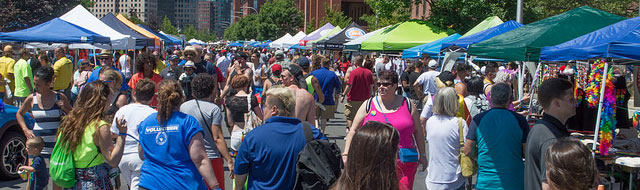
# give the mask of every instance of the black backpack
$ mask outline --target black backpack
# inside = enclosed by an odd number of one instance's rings
[[[314,139],[309,123],[303,121],[303,127],[306,140],[306,144],[303,150],[298,155],[298,159],[296,165],[296,184],[294,189],[299,190],[326,190],[339,178],[343,165],[341,157],[341,150],[335,143],[328,140],[324,140]]]

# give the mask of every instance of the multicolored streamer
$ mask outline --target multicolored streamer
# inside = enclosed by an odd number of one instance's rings
[[[632,116],[633,123],[633,127],[637,129],[638,130],[640,130],[639,122],[640,116],[640,111],[636,110]]]
[[[605,90],[603,94],[603,104],[601,112],[600,129],[600,135],[599,133],[600,140],[599,153],[602,155],[608,155],[610,147],[612,146],[612,141],[615,137],[615,129],[616,123],[615,114],[617,98],[616,93],[615,86],[613,85],[614,77],[612,73],[614,69],[610,68],[605,73],[604,68],[605,60],[597,60],[592,67],[592,73],[589,79],[589,86],[585,89],[586,93],[586,98],[590,107],[597,106],[599,102],[600,90],[602,82],[602,75],[606,74],[607,77],[605,85]]]

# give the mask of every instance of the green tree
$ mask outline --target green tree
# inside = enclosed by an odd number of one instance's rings
[[[336,26],[341,26],[339,27],[344,28],[348,26],[352,22],[352,18],[348,17],[349,16],[344,15],[342,11],[338,11],[338,6],[332,7],[325,3],[325,12],[326,16],[324,20],[320,23],[324,23],[322,25],[326,24],[327,23],[331,23]]]
[[[258,23],[258,19],[259,15],[253,14],[240,19],[225,30],[225,39],[232,40],[243,40],[256,39],[258,36],[258,27],[261,23]]]
[[[77,3],[78,4],[79,4],[86,8],[90,8],[94,6],[95,5],[95,1],[89,0],[78,0]]]
[[[21,0],[0,0],[0,4],[2,4],[2,8],[0,8],[0,31],[7,32],[19,30],[31,27],[43,23],[59,16],[70,10],[74,6],[78,3],[74,0],[38,0],[34,1],[30,0],[29,1]]]
[[[369,5],[373,12],[373,15],[365,15],[361,16],[361,19],[367,22],[370,30],[374,30],[390,25],[409,20],[410,19],[411,7],[414,0],[364,0]],[[416,0],[415,3],[419,3]]]
[[[160,30],[168,34],[177,35],[178,33],[178,31],[176,27],[172,25],[171,21],[169,20],[167,16],[165,16],[160,26]]]
[[[437,26],[443,28],[449,28],[457,31],[463,33],[467,31],[489,16],[497,16],[505,21],[510,20],[516,20],[516,6],[517,1],[511,0],[475,0],[471,1],[467,0],[426,0],[431,7],[431,13],[428,20]],[[638,10],[637,6],[633,6],[636,0],[537,0],[535,1],[524,1],[523,10],[523,22],[526,24],[559,14],[581,6],[586,5],[626,17],[632,17],[637,15]]]
[[[316,18],[311,18],[309,22],[307,23],[306,28],[306,32],[309,33],[316,30],[317,28],[315,26]],[[322,26],[327,23],[325,22],[320,25]]]
[[[182,34],[184,34],[185,35],[187,39],[185,40],[189,40],[195,38],[197,39],[199,37],[199,33],[195,27],[193,25],[189,24],[190,25],[186,25],[186,27],[182,30]]]
[[[302,12],[296,8],[293,0],[273,0],[262,5],[258,14],[258,18],[256,24],[258,27],[258,33],[257,40],[275,39],[287,33],[294,34],[303,27],[303,19]]]

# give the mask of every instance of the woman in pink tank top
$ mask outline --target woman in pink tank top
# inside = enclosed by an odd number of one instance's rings
[[[377,82],[378,88],[378,95],[364,102],[358,111],[348,134],[343,155],[343,162],[348,159],[349,146],[355,131],[368,121],[376,121],[390,124],[399,131],[400,137],[399,143],[400,153],[396,158],[388,158],[397,160],[397,174],[399,181],[399,190],[409,190],[413,189],[413,183],[418,164],[422,162],[422,172],[426,168],[425,139],[423,131],[420,127],[418,118],[419,114],[416,107],[409,103],[403,96],[394,94],[398,87],[398,75],[393,71],[381,71]]]

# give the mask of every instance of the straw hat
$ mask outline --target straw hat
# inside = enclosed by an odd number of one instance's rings
[[[103,49],[105,50],[101,50],[101,53],[96,57],[101,58],[113,58],[113,55],[111,50]]]
[[[185,57],[187,56],[185,56],[187,52],[191,52],[195,54],[197,57],[198,53],[194,47],[192,46],[186,46],[183,52],[183,56]]]

